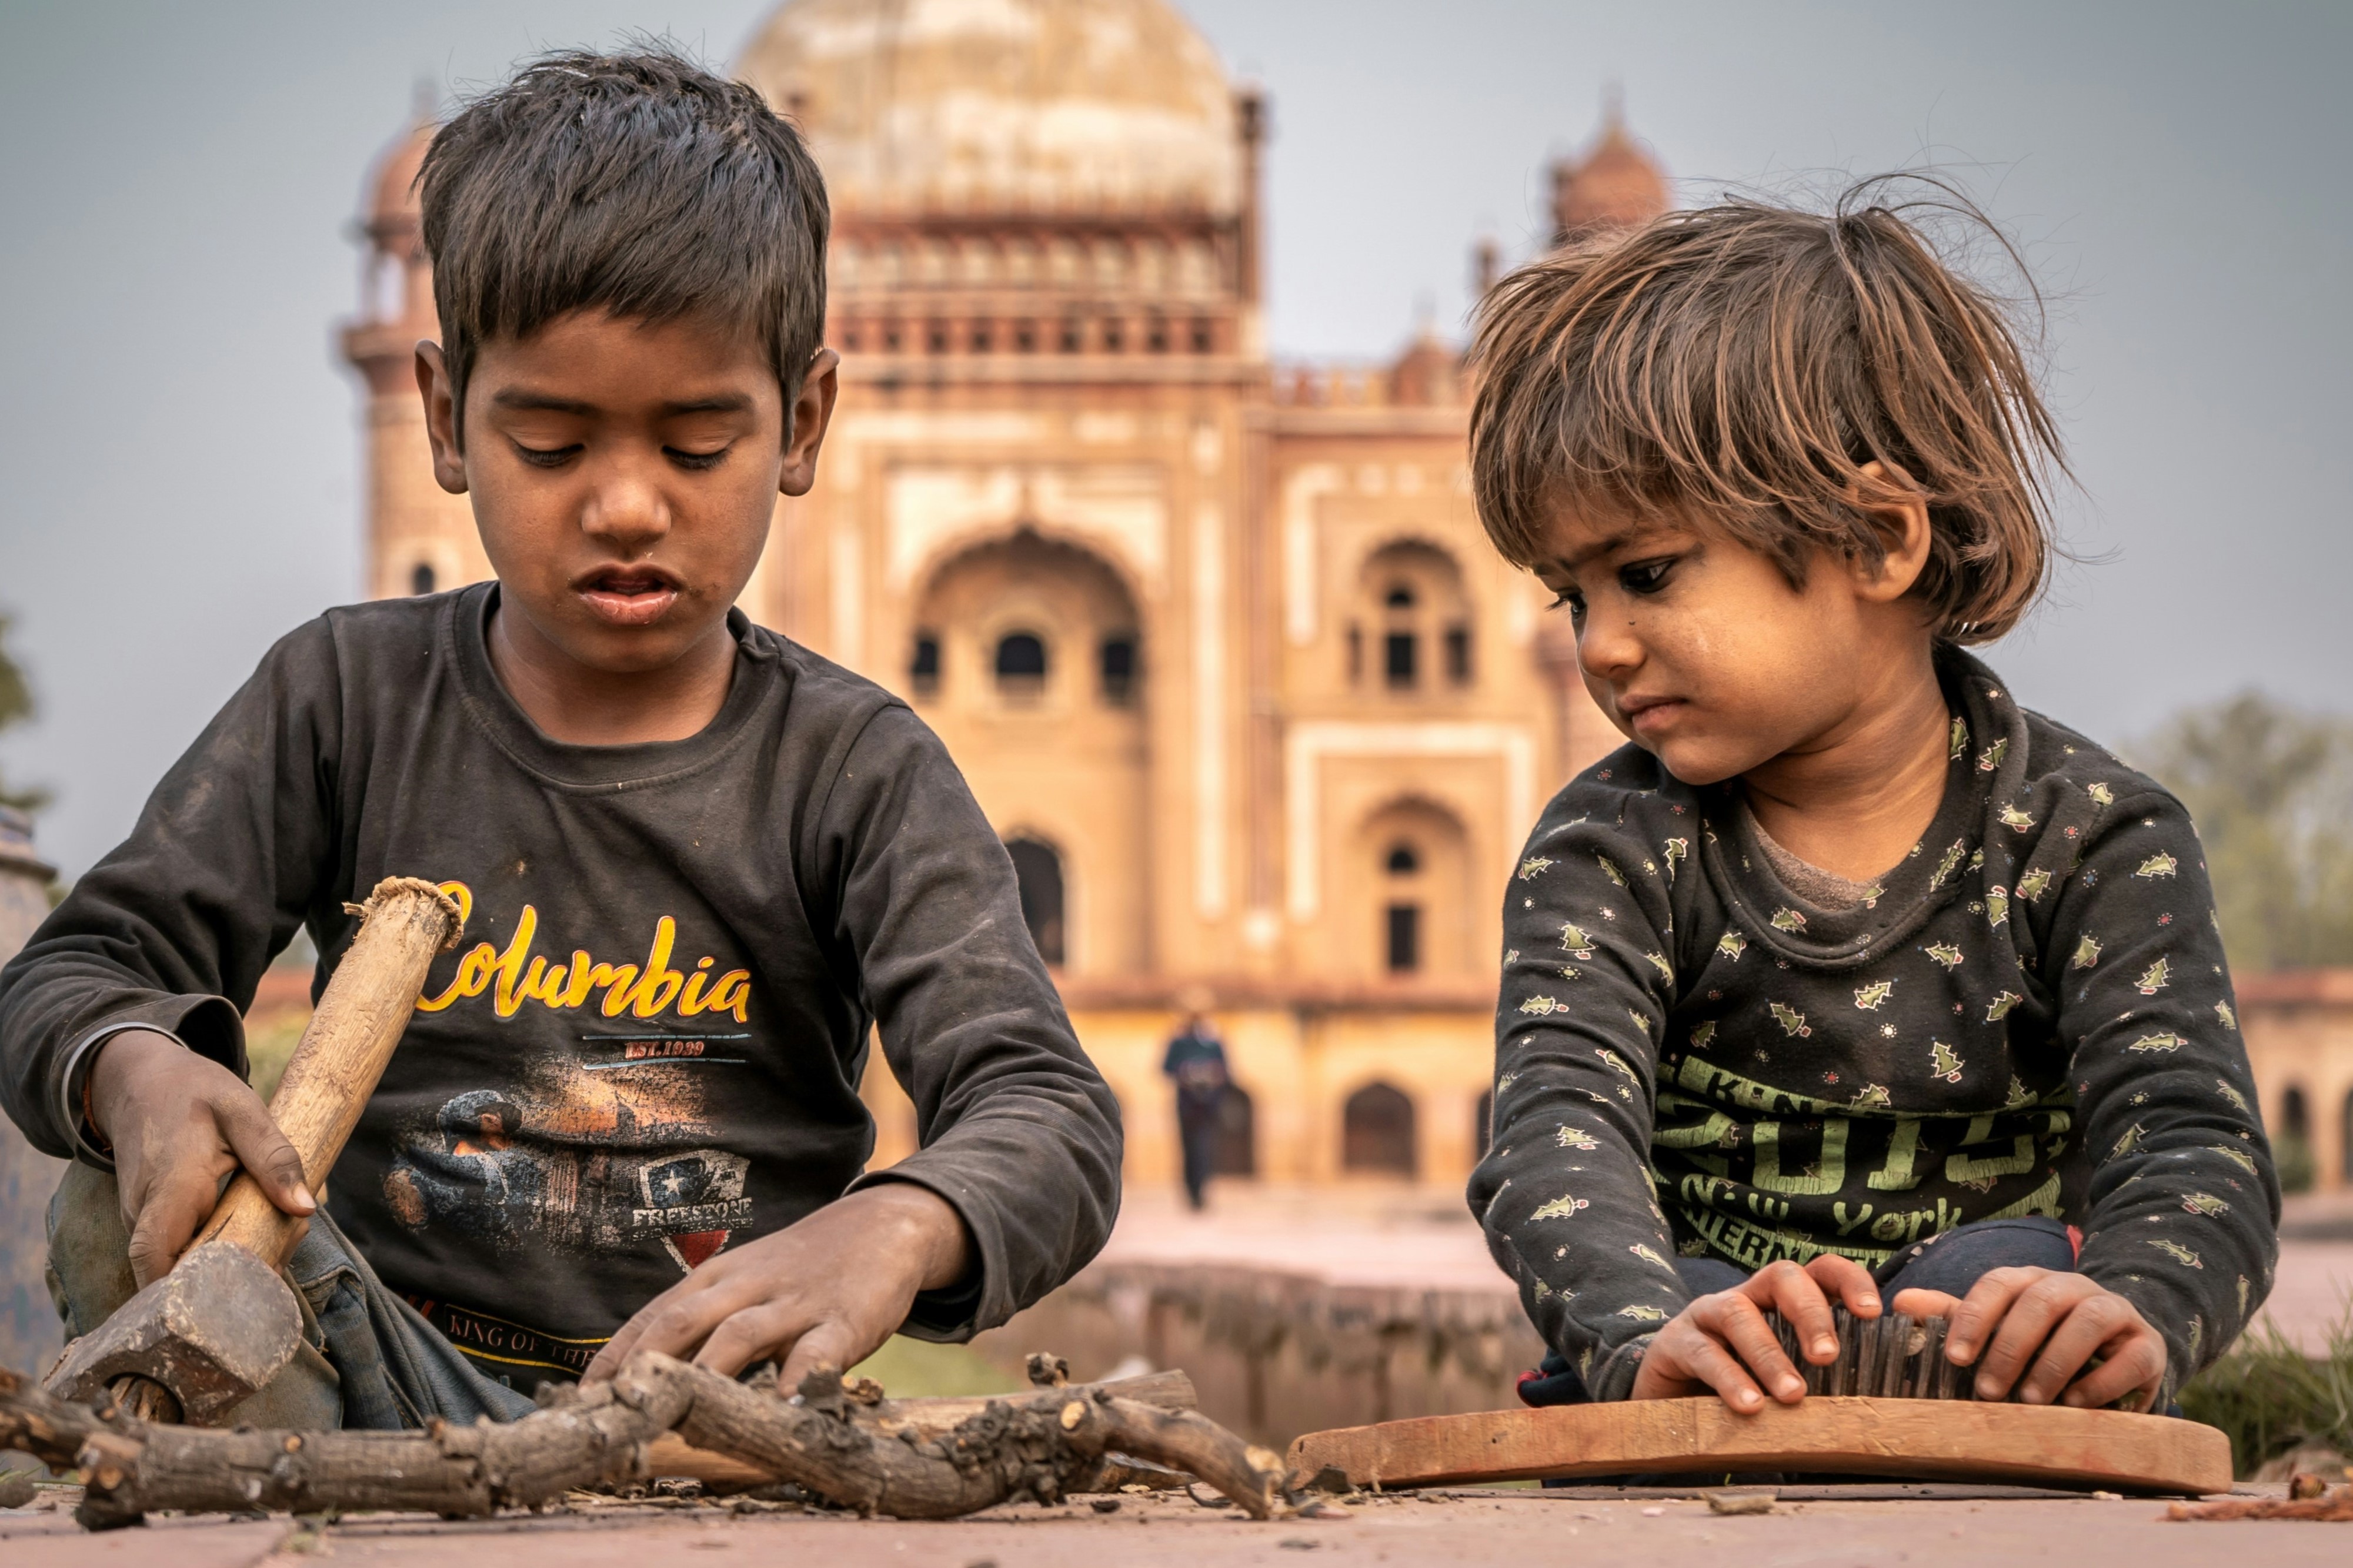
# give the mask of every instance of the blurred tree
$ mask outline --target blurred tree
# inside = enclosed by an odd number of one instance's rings
[[[0,731],[32,716],[33,705],[30,690],[22,672],[6,653],[5,640],[11,623],[9,617],[0,614]],[[0,779],[0,805],[34,811],[48,802],[48,792],[39,789],[8,790],[4,777]]]
[[[2184,711],[2139,749],[2138,762],[2180,797],[2197,823],[2215,890],[2220,922],[2232,966],[2242,972],[2353,963],[2353,722],[2301,713],[2251,690],[2220,702]]]

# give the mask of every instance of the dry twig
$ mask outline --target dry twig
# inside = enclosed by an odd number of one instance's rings
[[[643,1352],[611,1383],[567,1390],[548,1407],[515,1422],[399,1432],[225,1431],[162,1426],[50,1397],[28,1380],[0,1368],[0,1447],[22,1447],[53,1465],[80,1468],[87,1487],[79,1518],[91,1529],[136,1522],[151,1510],[417,1510],[464,1517],[540,1504],[579,1486],[645,1479],[648,1444],[671,1428],[692,1446],[733,1458],[847,1508],[904,1518],[948,1518],[1024,1498],[1048,1504],[1095,1484],[1124,1455],[1198,1475],[1258,1519],[1272,1512],[1283,1470],[1280,1460],[1192,1411],[1161,1409],[1102,1390],[1057,1387],[986,1403],[943,1431],[845,1384],[834,1369],[814,1371],[788,1401],[770,1383],[745,1384],[656,1353]]]

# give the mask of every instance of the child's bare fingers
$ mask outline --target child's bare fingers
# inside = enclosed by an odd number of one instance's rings
[[[1957,1365],[1971,1364],[2005,1316],[2015,1298],[2046,1271],[2038,1268],[2005,1268],[1993,1269],[1981,1276],[1951,1315],[1947,1338],[1947,1354]]]
[[[2081,1276],[2037,1270],[2041,1277],[2029,1283],[2013,1299],[1979,1361],[1976,1387],[1979,1399],[2006,1399],[2041,1348],[2084,1293],[2098,1289]]]
[[[2163,1384],[2168,1361],[2167,1348],[2161,1336],[2144,1323],[2137,1332],[2110,1343],[2106,1360],[2064,1391],[2061,1399],[2068,1405],[2082,1408],[2105,1408],[2137,1394],[2134,1407],[2147,1410]]]
[[[1688,1377],[1702,1382],[1716,1393],[1731,1409],[1745,1414],[1761,1409],[1765,1398],[1739,1359],[1714,1337],[1694,1328],[1673,1348],[1674,1356]]]
[[[1804,1266],[1807,1273],[1829,1297],[1842,1302],[1852,1314],[1866,1318],[1876,1317],[1883,1309],[1878,1285],[1869,1270],[1856,1260],[1835,1254],[1823,1254]]]
[[[1698,1326],[1706,1331],[1709,1345],[1727,1349],[1754,1376],[1755,1383],[1770,1390],[1777,1400],[1794,1404],[1804,1397],[1804,1382],[1784,1352],[1774,1331],[1755,1301],[1745,1294],[1736,1291],[1702,1299],[1694,1307],[1694,1317]]]
[[[1756,1274],[1736,1294],[1771,1305],[1792,1326],[1808,1362],[1824,1365],[1836,1359],[1837,1344],[1830,1301],[1814,1278],[1794,1262],[1784,1260],[1771,1264]]]
[[[2057,1399],[2094,1355],[2143,1326],[2138,1314],[2126,1300],[2092,1286],[2084,1290],[2054,1294],[2063,1304],[2063,1316],[2057,1321],[2019,1387],[2019,1397],[2027,1404],[2046,1404]]]
[[[1890,1304],[1893,1310],[1916,1319],[1933,1317],[1950,1319],[1961,1305],[1961,1299],[1947,1292],[1919,1288],[1910,1288],[1897,1292]]]
[[[729,1377],[782,1347],[797,1345],[816,1325],[815,1318],[803,1304],[792,1301],[765,1301],[732,1313],[712,1328],[693,1357],[694,1363]],[[814,1349],[806,1355],[796,1353],[793,1359],[805,1372],[819,1352]]]

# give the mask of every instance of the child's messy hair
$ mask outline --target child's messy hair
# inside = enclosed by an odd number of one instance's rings
[[[1563,502],[1637,520],[1694,512],[1777,559],[1795,584],[1813,545],[1877,563],[1885,544],[1862,506],[1923,495],[1935,537],[1915,594],[1931,611],[1934,636],[1955,644],[1990,641],[2012,628],[2044,588],[2053,547],[2045,474],[2064,468],[2057,435],[2001,303],[1947,268],[1915,222],[1916,216],[1963,220],[2017,255],[1968,198],[1936,179],[1910,176],[1925,194],[1894,200],[1894,176],[1852,185],[1826,215],[1747,199],[1663,216],[1614,245],[1551,255],[1504,279],[1481,307],[1472,357],[1479,377],[1471,429],[1471,466],[1479,515],[1499,552],[1522,567],[1535,564],[1552,510]]]
[[[789,404],[821,342],[829,210],[821,175],[797,133],[746,84],[722,80],[663,45],[650,44],[623,54],[557,51],[526,63],[509,82],[472,100],[434,137],[420,172],[423,237],[431,258],[444,354],[462,426],[466,384],[481,343],[501,336],[522,337],[567,312],[600,307],[619,317],[655,322],[702,315],[742,328],[764,340]]]

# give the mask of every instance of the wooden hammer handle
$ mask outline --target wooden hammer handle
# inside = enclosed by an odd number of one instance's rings
[[[461,922],[457,904],[431,882],[396,877],[380,882],[362,907],[360,929],[325,988],[269,1105],[273,1117],[301,1159],[305,1180],[314,1194],[334,1164],[406,1027],[435,954],[455,944]],[[298,1222],[277,1208],[249,1173],[239,1173],[191,1246],[226,1238],[280,1268],[293,1247]]]

